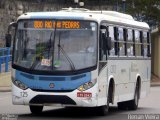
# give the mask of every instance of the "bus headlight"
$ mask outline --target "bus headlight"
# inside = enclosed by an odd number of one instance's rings
[[[87,90],[91,88],[96,84],[97,80],[98,79],[94,79],[82,85],[78,88],[79,91],[83,91]]]
[[[18,80],[12,78],[12,80],[13,84],[17,86],[19,88],[23,90],[26,90],[28,88],[25,84]]]

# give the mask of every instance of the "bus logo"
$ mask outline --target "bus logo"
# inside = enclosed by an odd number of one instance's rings
[[[50,83],[49,87],[52,88],[54,88],[55,84],[54,86],[54,83]]]

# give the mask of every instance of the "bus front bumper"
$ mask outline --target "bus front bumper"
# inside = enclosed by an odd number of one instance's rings
[[[97,106],[98,99],[98,95],[96,91],[97,91],[97,85],[96,85],[88,90],[82,92],[78,90],[77,89],[71,92],[40,92],[34,91],[30,89],[23,90],[19,88],[13,84],[12,85],[12,100],[13,104],[18,105],[35,105],[52,106],[71,106],[92,107]]]

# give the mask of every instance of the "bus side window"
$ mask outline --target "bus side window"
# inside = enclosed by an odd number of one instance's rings
[[[143,32],[143,40],[144,52],[144,57],[147,57],[148,54],[147,51],[148,53],[147,49],[148,45],[147,40],[147,32]]]
[[[116,47],[115,43],[116,44],[114,31],[114,27],[112,26],[108,26],[108,29],[109,37],[111,37],[112,44],[111,42],[112,46],[112,47],[110,51],[108,51],[108,55],[111,56],[109,57],[116,56],[115,51],[115,45]]]
[[[115,54],[116,55],[118,56],[119,54],[119,46],[118,39],[119,41],[118,35],[119,37],[118,28],[116,27],[114,27],[114,37],[115,43],[114,41]]]
[[[136,49],[135,44],[135,30],[132,30],[132,33],[133,37],[132,35],[133,43],[133,56],[137,56],[136,55],[135,47]]]
[[[128,34],[127,47],[127,55],[130,56],[134,56],[134,44],[133,31],[130,29],[128,29],[128,33],[126,34]]]
[[[144,32],[140,31],[140,37],[141,49],[141,56],[144,56],[144,46],[143,42],[144,40],[143,33]]]
[[[119,29],[118,27],[119,37],[118,35],[119,39],[118,38],[119,42],[118,40],[119,48],[119,55],[121,56],[125,56],[126,55],[125,50],[126,46],[125,48],[126,44],[125,45],[126,40],[125,42],[126,39],[123,37],[125,37],[124,34],[124,29],[120,27]]]
[[[140,40],[140,32],[137,30],[135,30],[135,52],[136,56],[141,56],[141,44],[142,44]]]
[[[128,35],[128,31],[125,27],[123,30],[124,43],[125,41],[124,46],[125,44],[125,56],[127,56],[127,45]]]
[[[151,37],[150,32],[147,32],[147,56],[150,57],[151,57]]]
[[[147,31],[143,32],[143,45],[144,57],[150,57],[151,53],[150,55],[150,37],[149,32],[145,32]]]

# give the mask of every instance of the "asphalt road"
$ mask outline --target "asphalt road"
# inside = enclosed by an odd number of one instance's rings
[[[13,115],[17,115],[16,118],[18,115],[18,120],[59,120],[57,119],[64,120],[80,120],[84,119],[91,120],[125,120],[130,119],[135,120],[129,115],[139,114],[143,114],[142,117],[147,114],[151,115],[155,114],[159,114],[159,115],[156,115],[155,118],[151,119],[154,120],[156,119],[160,120],[160,92],[160,87],[152,87],[151,90],[150,94],[145,98],[144,99],[140,99],[139,106],[138,110],[134,111],[120,110],[118,110],[116,105],[110,107],[110,111],[108,115],[106,116],[99,116],[95,110],[90,109],[70,108],[61,108],[45,107],[43,113],[40,115],[36,116],[31,114],[29,109],[28,106],[20,106],[12,105],[12,103],[11,92],[6,92],[0,93],[0,115],[2,116],[9,114]],[[150,120],[149,118],[144,117],[145,120],[147,119]]]

